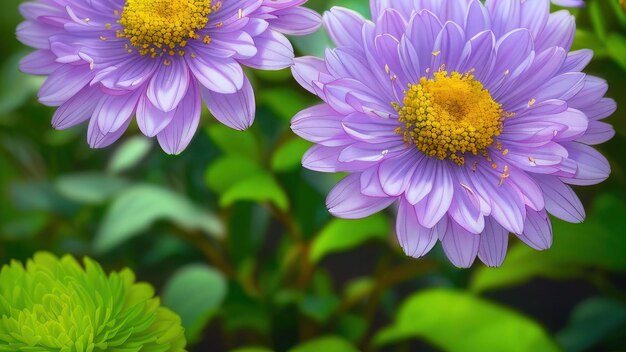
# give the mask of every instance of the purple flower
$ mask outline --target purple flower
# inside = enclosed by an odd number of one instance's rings
[[[551,247],[552,237],[548,213],[569,222],[582,222],[585,215],[583,206],[569,185],[594,185],[606,179],[611,171],[607,160],[591,146],[608,141],[614,134],[613,128],[602,120],[616,111],[615,101],[604,97],[607,87],[606,81],[580,72],[592,59],[592,51],[582,50],[568,53],[574,37],[575,25],[573,16],[565,10],[549,14],[550,0],[487,0],[484,5],[477,0],[372,0],[373,23],[348,9],[334,8],[324,16],[323,23],[338,48],[326,50],[325,59],[310,57],[297,58],[292,72],[300,84],[323,100],[323,104],[302,111],[292,120],[292,129],[303,138],[317,144],[304,155],[303,166],[319,172],[350,172],[329,194],[326,204],[333,215],[344,218],[363,218],[395,204],[398,208],[396,229],[399,242],[408,256],[422,257],[440,240],[448,257],[458,267],[470,267],[477,255],[487,266],[500,266],[507,250],[508,233],[513,233],[531,247],[541,250]]]
[[[241,65],[259,69],[276,70],[292,66],[294,56],[292,46],[283,34],[300,35],[315,31],[320,23],[319,14],[300,6],[305,0],[36,0],[21,5],[20,10],[26,21],[19,25],[17,32],[19,40],[37,50],[23,59],[21,69],[28,73],[48,76],[39,93],[40,103],[58,107],[51,124],[58,129],[65,129],[89,120],[88,141],[91,147],[100,148],[110,145],[123,134],[135,114],[138,127],[147,136],[156,137],[166,153],[177,154],[186,148],[198,127],[203,99],[216,119],[228,126],[242,131],[253,123],[255,112],[254,93]]]

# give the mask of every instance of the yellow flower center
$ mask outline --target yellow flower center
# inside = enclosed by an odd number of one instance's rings
[[[205,27],[209,21],[208,15],[217,8],[211,6],[212,0],[127,0],[123,9],[119,23],[125,28],[117,32],[117,36],[121,38],[128,38],[131,46],[136,48],[141,55],[149,55],[155,57],[167,54],[172,55],[185,55],[182,49],[186,46],[189,39],[199,39],[197,31]],[[204,41],[209,40],[205,37]]]
[[[403,134],[406,142],[413,143],[420,151],[429,156],[436,157],[442,160],[449,159],[462,166],[466,162],[463,154],[467,153],[487,155],[487,148],[494,143],[494,137],[500,135],[502,130],[503,110],[501,105],[494,101],[487,89],[470,74],[462,74],[455,72],[449,75],[445,70],[435,73],[433,79],[421,78],[419,84],[411,84],[405,94],[402,106],[395,106],[399,113],[399,121],[405,125],[396,132]]]

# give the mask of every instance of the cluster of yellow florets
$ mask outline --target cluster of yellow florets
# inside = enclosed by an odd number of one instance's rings
[[[125,29],[118,31],[117,36],[129,39],[131,46],[136,47],[138,52],[142,55],[150,55],[154,57],[166,54],[173,56],[178,54],[183,55],[182,48],[186,47],[188,39],[198,39],[199,35],[195,32],[205,27],[209,20],[208,16],[213,10],[210,0],[127,0],[121,15],[119,22]]]
[[[501,134],[503,113],[501,105],[494,101],[489,92],[470,74],[462,74],[455,72],[449,75],[446,71],[441,71],[434,74],[434,79],[422,78],[418,84],[411,84],[405,94],[402,106],[397,106],[399,113],[399,119],[405,126],[397,131],[403,134],[406,142],[414,143],[419,150],[429,156],[437,157],[442,160],[449,159],[460,165],[466,163],[463,154],[468,153],[486,155],[486,149],[495,142],[493,138]]]

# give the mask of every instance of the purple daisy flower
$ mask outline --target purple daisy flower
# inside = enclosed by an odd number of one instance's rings
[[[21,5],[20,10],[26,21],[19,25],[16,33],[19,40],[37,50],[22,60],[21,69],[26,73],[49,76],[38,93],[42,104],[58,107],[51,124],[58,129],[65,129],[89,120],[88,141],[91,147],[100,148],[110,145],[123,134],[135,114],[139,128],[147,136],[156,137],[166,153],[177,154],[186,148],[198,127],[203,99],[216,119],[228,126],[242,131],[251,125],[255,115],[254,93],[241,65],[259,69],[276,70],[292,66],[294,56],[292,46],[283,34],[299,35],[313,32],[319,27],[321,19],[314,11],[301,7],[305,0],[36,0]]]
[[[606,159],[591,146],[607,141],[614,136],[613,127],[601,121],[616,111],[615,101],[604,97],[608,87],[605,81],[580,72],[593,57],[590,50],[569,52],[574,36],[575,24],[573,16],[565,10],[549,14],[550,0],[487,0],[484,5],[477,0],[372,0],[373,23],[348,9],[334,8],[323,17],[323,24],[338,47],[326,50],[325,59],[310,57],[297,58],[292,73],[302,86],[322,99],[324,103],[301,112],[292,120],[292,128],[296,134],[317,144],[304,155],[303,166],[318,172],[350,172],[329,194],[326,204],[333,215],[348,219],[365,217],[396,204],[398,209],[396,230],[399,242],[408,256],[424,256],[439,240],[451,262],[460,267],[470,267],[477,256],[488,266],[499,266],[504,261],[509,233],[513,233],[534,249],[543,250],[551,246],[552,238],[549,214],[571,222],[582,222],[586,213],[570,185],[595,185],[609,177],[610,167]]]

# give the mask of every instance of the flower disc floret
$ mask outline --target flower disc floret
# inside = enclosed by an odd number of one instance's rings
[[[404,124],[404,128],[399,129],[407,143],[413,143],[417,148],[426,155],[439,158],[441,160],[449,159],[460,165],[466,163],[463,154],[468,153],[486,155],[488,147],[492,145],[495,137],[501,134],[503,113],[501,105],[494,101],[487,89],[470,74],[462,74],[455,72],[449,75],[446,71],[441,71],[434,74],[433,80],[422,77],[419,84],[411,84],[405,94],[402,107],[398,107],[399,121]]]
[[[200,36],[195,32],[205,27],[209,20],[208,16],[212,11],[211,0],[127,0],[121,15],[119,22],[125,29],[118,31],[118,37],[128,38],[132,46],[137,48],[141,55],[150,55],[154,57],[161,53],[186,46],[188,39],[196,39]]]
[[[185,343],[184,331],[178,316],[169,310],[160,306],[159,299],[154,297],[154,290],[150,285],[135,282],[134,274],[128,269],[107,275],[97,263],[87,258],[84,261],[84,268],[70,255],[60,259],[48,253],[38,253],[24,265],[16,260],[1,269],[0,276],[0,351],[20,352],[31,351],[93,352],[100,351],[126,351],[175,352],[184,351]]]

